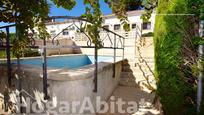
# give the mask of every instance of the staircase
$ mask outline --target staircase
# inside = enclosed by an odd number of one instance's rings
[[[119,85],[124,86],[135,87],[139,87],[143,89],[147,89],[147,90],[151,91],[155,89],[156,85],[153,73],[154,69],[154,53],[153,40],[150,36],[149,38],[142,38],[142,41],[141,41],[136,44],[137,46],[136,55],[134,59],[128,59],[123,61],[122,68],[121,78],[119,84]]]
[[[115,90],[112,95],[113,96],[117,98],[124,99],[122,100],[129,101],[138,102],[138,109],[136,112],[130,113],[125,113],[123,114],[119,113],[116,109],[116,113],[111,113],[110,111],[104,114],[98,114],[101,115],[163,115],[161,107],[162,107],[158,98],[155,98],[155,92],[152,92],[156,89],[155,81],[153,73],[154,67],[154,56],[153,39],[151,38],[144,38],[142,39],[146,41],[144,43],[142,46],[138,44],[136,45],[138,46],[135,58],[128,58],[122,62],[122,71],[119,83],[119,85]],[[145,107],[141,106],[141,100],[143,99],[146,106]],[[123,106],[124,110],[126,110],[128,106]],[[108,103],[111,103],[111,100],[108,100]],[[125,50],[128,51],[130,50]]]

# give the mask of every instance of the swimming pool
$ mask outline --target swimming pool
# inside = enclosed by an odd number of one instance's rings
[[[99,61],[98,65],[97,78],[97,92],[92,92],[95,87],[95,82],[92,81],[95,79],[95,66],[90,64],[94,64],[94,56],[89,56],[81,54],[70,54],[72,55],[48,56],[47,81],[49,85],[48,89],[48,94],[53,102],[53,103],[60,102],[66,102],[68,103],[78,101],[83,104],[84,97],[90,97],[91,101],[94,105],[96,97],[100,96],[102,101],[108,100],[119,83],[120,78],[122,70],[122,64],[123,62],[122,57],[117,57],[115,63],[113,64],[113,56],[98,56],[98,61]],[[22,85],[22,89],[28,92],[31,96],[35,97],[36,93],[40,95],[43,94],[44,89],[43,88],[42,60],[42,57],[31,57],[29,58],[25,58],[20,60],[21,64],[20,72],[17,72],[17,68],[16,64],[12,64],[12,76],[18,76],[12,78],[12,83],[18,85],[20,80]],[[0,76],[7,76],[7,66],[4,64],[0,64]],[[20,75],[21,76],[22,74],[22,79],[18,79]],[[2,79],[8,79],[5,77],[0,77]],[[95,109],[98,106],[93,105]],[[16,62],[16,60],[13,60],[13,63]],[[59,108],[58,103],[56,108]],[[21,73],[19,76],[17,73]],[[32,105],[33,100],[30,104]],[[26,94],[25,98],[28,96]],[[92,66],[85,66],[90,65]],[[74,68],[76,69],[69,69]]]
[[[51,56],[47,58],[47,65],[48,67],[57,68],[73,68],[71,69],[77,68],[88,65],[93,64],[94,64],[94,56],[88,55],[90,56],[86,55],[64,55],[60,56]],[[26,65],[42,66],[42,58],[33,58],[31,59],[21,59],[20,62],[21,64]],[[111,62],[113,61],[113,57],[111,56],[98,56],[98,62]]]

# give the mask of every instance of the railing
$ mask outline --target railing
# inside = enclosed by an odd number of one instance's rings
[[[16,25],[7,25],[9,26],[4,26],[0,27],[2,33],[3,31],[2,29],[5,29],[5,33],[4,31],[5,34],[6,41],[3,40],[3,38],[1,38],[0,43],[0,48],[5,48],[6,50],[7,65],[7,69],[8,83],[10,87],[11,85],[11,63],[10,48],[10,44],[9,29],[10,27],[14,27]]]
[[[56,17],[51,17],[51,19],[69,19],[69,25],[52,38],[53,45],[59,46],[64,48],[66,47],[70,47],[70,46],[60,46],[58,39],[57,39],[64,30],[68,30],[73,28],[74,26],[76,29],[74,34],[82,37],[84,38],[80,38],[80,39],[75,36],[76,41],[77,40],[82,40],[87,42],[87,44],[86,45],[76,46],[74,47],[87,48],[93,48],[95,49],[94,53],[95,61],[94,81],[95,84],[94,87],[93,91],[96,92],[97,92],[97,82],[98,64],[98,50],[96,46],[92,42],[92,40],[88,34],[84,29],[88,24],[92,24],[91,22],[85,19],[77,17],[63,16],[54,16]],[[122,49],[123,51],[122,57],[124,60],[124,52],[125,38],[122,36],[112,31],[102,27],[98,29],[102,30],[102,32],[100,34],[99,42],[100,40],[102,44],[102,48],[112,49],[114,50],[113,57],[114,55],[113,73],[113,77],[115,77],[115,70],[116,54],[116,50],[118,49]],[[43,50],[46,51],[46,49]],[[45,59],[44,61],[46,61]]]
[[[85,26],[92,23],[82,18],[66,16],[54,16],[56,17],[51,17],[51,19],[69,19],[69,24],[66,28],[62,29],[59,33],[55,35],[52,39],[54,45],[60,45],[57,39],[57,38],[61,37],[61,33],[62,34],[64,30],[70,30],[70,32],[74,32],[74,40],[77,41],[85,41],[87,42],[86,46],[90,47],[94,47],[94,43],[93,45],[92,40],[89,36],[88,33],[84,30]],[[102,43],[102,48],[124,48],[124,44],[123,42],[125,38],[122,36],[112,31],[102,27],[98,29],[101,29],[102,31],[100,33],[100,37],[99,39]],[[117,43],[115,47],[113,43],[114,41],[114,39],[116,39],[116,40]],[[75,31],[71,30],[74,26],[76,29]],[[106,43],[110,43],[111,44],[106,44]],[[116,37],[116,38],[114,37],[115,35]],[[80,46],[83,47],[85,46]]]
[[[72,27],[76,27],[78,31],[76,31],[75,38],[76,42],[78,40],[83,40],[87,42],[88,43],[86,45],[76,46],[73,47],[84,48],[94,48],[95,50],[94,54],[95,56],[95,62],[94,81],[94,87],[93,91],[96,92],[97,92],[97,83],[98,63],[98,50],[94,44],[93,45],[92,40],[84,30],[80,26],[88,23],[90,24],[92,23],[84,19],[73,17],[64,16],[60,16],[56,17],[50,17],[53,19],[67,19],[72,20],[71,24],[67,27],[65,28],[55,36],[52,39],[53,46],[47,46],[46,43],[45,39],[44,39],[42,47],[36,46],[35,42],[36,44],[34,37],[33,39],[33,34],[29,34],[30,45],[28,46],[31,48],[41,48],[43,52],[42,55],[43,59],[42,60],[43,80],[43,86],[44,98],[47,99],[49,98],[47,88],[48,88],[47,77],[47,63],[46,50],[50,48],[63,47],[61,48],[67,47],[67,48],[72,47],[74,46],[66,46],[60,45],[60,44],[57,38],[58,38],[63,31]],[[113,77],[115,77],[115,70],[116,54],[116,50],[118,49],[123,50],[123,52],[122,56],[124,60],[124,53],[125,37],[122,36],[114,32],[102,27],[103,28],[100,29],[104,31],[100,33],[100,38],[99,38],[102,43],[102,48],[113,49],[114,53],[113,54],[114,58],[113,71]],[[6,41],[5,41],[0,38],[0,49],[6,49],[7,69],[8,82],[9,86],[12,86],[11,79],[12,79],[11,68],[11,57],[10,55],[11,51],[11,47],[13,46],[10,42],[10,31],[9,31],[11,27],[16,27],[15,23],[11,25],[5,26],[0,27],[0,30],[5,29],[6,37]],[[19,62],[20,57],[17,57],[17,66],[19,71],[20,65],[20,60]],[[76,36],[80,36],[80,35],[84,37],[81,39],[80,39]],[[22,90],[22,86],[21,85],[19,90]],[[76,24],[76,19],[78,22],[78,24]]]
[[[2,35],[6,35],[4,36],[0,36],[3,38],[0,38],[0,51],[2,50],[6,50],[6,59],[7,69],[8,85],[9,87],[7,88],[12,88],[12,75],[11,71],[12,73],[11,60],[11,49],[13,46],[13,44],[11,44],[10,37],[10,29],[12,28],[16,29],[16,24],[11,24],[13,25],[9,25],[0,27],[1,33]],[[29,39],[30,41],[29,47],[35,47],[35,43],[34,39],[31,38]],[[22,79],[20,75],[18,80],[19,84],[18,89],[20,91],[22,90],[21,81]],[[19,59],[21,58],[17,57],[17,72],[19,72],[20,68],[20,63]],[[22,94],[20,93],[19,92],[20,99],[20,103],[22,103],[22,97],[21,99]],[[6,106],[5,109],[6,113],[8,110],[8,106]],[[6,97],[4,98],[8,98],[10,97]],[[9,96],[8,94],[7,96]],[[22,112],[22,109],[21,110]]]

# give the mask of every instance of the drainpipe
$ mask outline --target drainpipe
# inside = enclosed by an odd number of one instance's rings
[[[201,63],[204,51],[204,44],[200,45],[199,44],[198,50],[199,56],[198,67],[199,69],[198,80],[197,95],[197,112],[200,113],[200,107],[202,100],[202,82],[203,72],[203,68],[202,63]],[[203,30],[204,24],[204,20],[203,20],[201,21],[200,22],[200,28],[199,33],[200,37],[203,37]]]
[[[202,84],[203,70],[202,71],[203,67],[201,63],[201,60],[203,55],[203,51],[204,45],[199,45],[198,52],[199,50],[199,58],[198,67],[200,71],[199,72],[198,77],[198,81],[197,96],[197,110],[198,114],[200,111],[200,107],[202,100]]]

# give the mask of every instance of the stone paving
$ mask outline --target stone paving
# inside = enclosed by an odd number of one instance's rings
[[[130,87],[122,86],[118,86],[114,92],[112,96],[116,97],[115,98],[116,101],[118,99],[116,98],[121,98],[123,100],[127,102],[128,101],[132,101],[137,102],[138,107],[136,112],[131,113],[127,113],[127,111],[124,113],[119,113],[118,110],[115,110],[115,113],[111,113],[110,111],[106,113],[102,114],[97,114],[100,115],[162,115],[162,113],[160,111],[158,106],[161,106],[157,103],[153,105],[152,103],[154,99],[155,95],[152,93],[148,93],[144,91],[137,87]],[[128,106],[129,107],[127,104],[123,106],[123,110],[127,110]],[[110,99],[108,102],[110,103]]]

